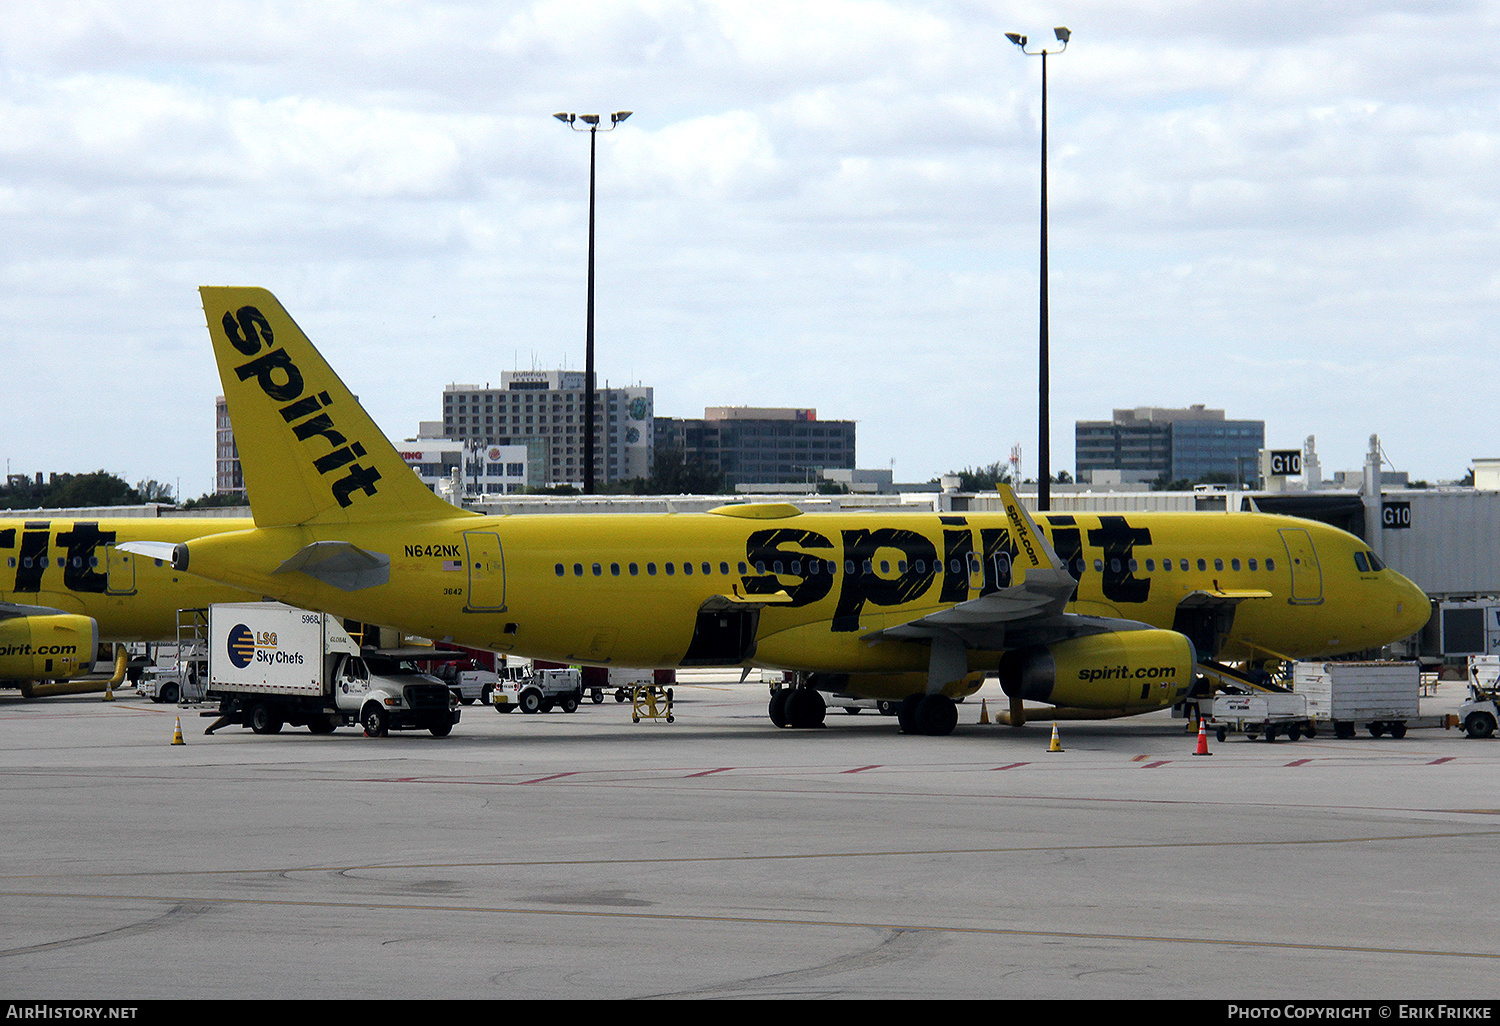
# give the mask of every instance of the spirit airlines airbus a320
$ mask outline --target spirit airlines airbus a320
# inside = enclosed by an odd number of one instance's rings
[[[1255,513],[1047,514],[1039,525],[1004,488],[1004,514],[805,513],[783,504],[728,504],[705,513],[480,516],[454,508],[423,486],[273,295],[258,288],[204,287],[201,292],[254,515],[255,528],[127,549],[169,560],[175,569],[290,603],[465,645],[552,660],[641,667],[755,666],[793,671],[794,687],[779,692],[770,713],[780,725],[814,725],[823,719],[822,690],[900,701],[904,731],[946,735],[957,722],[953,698],[972,693],[988,673],[997,675],[1015,710],[1024,699],[1113,716],[1170,707],[1188,696],[1199,661],[1322,656],[1373,648],[1413,635],[1430,615],[1425,595],[1348,533],[1312,521]]]

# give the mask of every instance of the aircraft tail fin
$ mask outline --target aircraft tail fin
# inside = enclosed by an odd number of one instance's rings
[[[200,287],[200,291],[256,526],[441,519],[466,515],[421,482],[275,297],[260,287]]]

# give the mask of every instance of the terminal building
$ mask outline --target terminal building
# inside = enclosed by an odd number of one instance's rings
[[[540,450],[540,455],[527,461],[541,475],[530,477],[527,483],[540,487],[563,485],[582,486],[584,479],[585,374],[576,370],[502,372],[500,385],[450,384],[443,391],[441,424],[443,437],[483,446],[531,446]],[[594,469],[596,483],[607,484],[650,475],[653,446],[653,388],[641,386],[614,389],[607,385],[595,389]]]
[[[1257,455],[1264,446],[1265,428],[1263,420],[1226,420],[1224,410],[1195,405],[1185,409],[1144,408],[1114,410],[1112,421],[1075,421],[1076,478],[1082,483],[1107,480],[1119,482],[1196,481],[1211,475],[1227,475],[1229,480],[1243,481],[1255,473]]]
[[[742,486],[816,483],[827,469],[853,470],[855,466],[855,421],[819,421],[816,409],[736,407],[709,407],[702,419],[655,418],[654,443],[658,450],[681,449],[689,460],[697,459],[712,470],[723,473],[725,488],[736,489]]]

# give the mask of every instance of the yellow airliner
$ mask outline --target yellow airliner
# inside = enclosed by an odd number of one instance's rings
[[[258,596],[173,570],[163,562],[123,552],[119,545],[128,541],[179,542],[209,533],[249,529],[254,523],[246,519],[150,518],[56,518],[41,516],[0,519],[0,682],[20,687],[25,695],[71,690],[41,683],[71,680],[92,672],[99,643],[167,640],[176,637],[178,610],[221,602],[254,600]]]
[[[1045,515],[1040,527],[1004,487],[1004,514],[805,513],[783,504],[728,504],[705,513],[482,516],[458,510],[422,485],[277,300],[261,288],[204,287],[201,292],[256,523],[251,530],[212,533],[181,543],[122,546],[171,561],[173,568],[297,605],[461,644],[550,660],[643,667],[756,666],[794,671],[795,687],[779,692],[770,713],[779,725],[814,725],[823,719],[822,690],[900,701],[904,731],[945,735],[957,721],[953,698],[972,693],[987,674],[997,674],[1014,707],[1026,698],[1111,716],[1174,705],[1190,693],[1198,661],[1327,656],[1373,648],[1413,635],[1429,617],[1428,599],[1353,536],[1320,523],[1258,513]]]

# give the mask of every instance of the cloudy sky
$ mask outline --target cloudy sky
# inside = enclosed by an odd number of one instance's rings
[[[394,439],[437,417],[445,383],[498,381],[501,370],[583,366],[588,139],[551,118],[554,111],[635,113],[599,143],[597,346],[600,379],[654,385],[658,415],[699,416],[707,405],[813,406],[821,417],[858,420],[858,462],[912,480],[1005,458],[1019,442],[1026,473],[1035,474],[1040,58],[1023,56],[1003,35],[1014,30],[1053,47],[1052,26],[1072,28],[1068,52],[1048,59],[1054,468],[1073,469],[1073,421],[1107,418],[1114,407],[1206,405],[1265,422],[1270,445],[1293,448],[1314,434],[1325,472],[1358,468],[1373,433],[1396,468],[1433,481],[1461,477],[1475,456],[1500,456],[1497,313],[1500,302],[1500,4],[1475,0],[1017,0],[540,0],[536,2],[7,0],[0,8],[0,348],[6,363],[0,444],[10,472],[111,470],[133,481],[155,477],[191,498],[213,488],[213,399],[220,391],[195,286],[253,284],[273,290]]]

